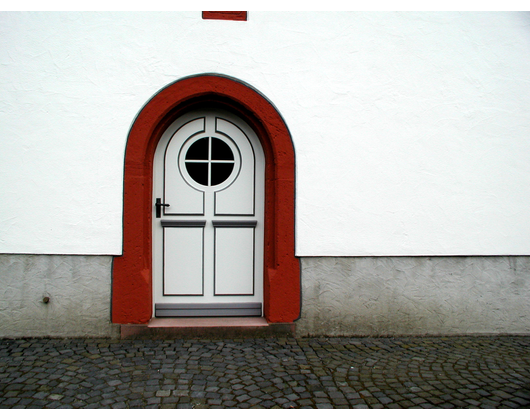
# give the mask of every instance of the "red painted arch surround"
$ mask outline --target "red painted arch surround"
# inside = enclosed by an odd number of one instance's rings
[[[153,157],[158,142],[162,134],[175,118],[195,107],[212,105],[226,108],[242,116],[256,132],[263,146],[266,161],[265,188],[264,300],[264,315],[270,323],[286,323],[295,321],[300,315],[300,270],[299,261],[295,256],[294,224],[295,158],[293,145],[287,126],[273,105],[257,91],[240,81],[222,75],[199,75],[179,80],[158,92],[142,109],[132,125],[127,142],[124,173],[123,254],[113,260],[112,309],[112,322],[119,324],[146,324],[152,317],[152,195]]]

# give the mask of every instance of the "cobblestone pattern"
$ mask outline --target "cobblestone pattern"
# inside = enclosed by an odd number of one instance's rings
[[[0,408],[321,408],[528,408],[530,403],[530,337],[493,337],[401,338],[342,338],[206,340],[128,340],[79,339],[67,340],[39,339],[0,340]]]

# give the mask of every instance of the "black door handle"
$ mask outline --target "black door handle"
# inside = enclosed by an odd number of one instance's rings
[[[164,207],[169,207],[170,205],[161,202],[161,198],[156,198],[156,204],[155,202],[156,212],[156,218],[160,218],[161,216],[161,208]]]

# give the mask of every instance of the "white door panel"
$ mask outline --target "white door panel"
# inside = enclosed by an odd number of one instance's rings
[[[250,141],[242,141],[238,143],[240,154],[246,158],[241,160],[241,163],[238,176],[232,184],[228,188],[215,192],[215,215],[254,215],[254,187],[255,177],[254,170],[255,166],[254,157],[254,153]],[[246,135],[239,127],[224,119],[218,118],[216,121],[216,132],[225,133],[233,133],[240,136],[244,139]]]
[[[193,295],[202,296],[204,293],[203,282],[204,276],[203,271],[203,244],[204,228],[200,227],[178,227],[164,227],[164,273],[169,273],[164,278],[164,295],[170,296],[183,295]]]
[[[204,192],[195,189],[186,182],[180,173],[178,162],[180,149],[182,145],[180,139],[187,139],[204,133],[205,125],[205,118],[199,118],[189,122],[180,128],[171,138],[176,137],[176,141],[170,140],[165,151],[164,168],[165,172],[164,183],[164,203],[171,203],[170,206],[164,208],[164,215],[181,214],[196,214],[200,215],[204,214]]]
[[[254,292],[254,227],[215,227],[215,295],[246,295],[251,296]],[[234,254],[238,255],[239,263],[233,265]]]

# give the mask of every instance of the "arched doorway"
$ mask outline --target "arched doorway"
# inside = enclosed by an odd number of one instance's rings
[[[242,119],[255,132],[261,143],[265,158],[264,236],[263,247],[263,313],[268,322],[275,323],[294,322],[300,315],[300,274],[299,261],[295,256],[294,229],[295,159],[292,141],[285,123],[275,108],[264,96],[244,83],[225,76],[215,75],[199,75],[177,81],[158,92],[142,109],[135,120],[129,133],[126,151],[124,176],[123,255],[113,260],[112,322],[120,324],[146,324],[153,316],[153,257],[152,218],[156,198],[153,194],[153,162],[157,145],[163,134],[179,117],[194,110],[207,107],[226,110]]]

